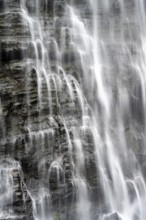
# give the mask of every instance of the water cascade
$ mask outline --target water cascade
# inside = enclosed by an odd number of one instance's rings
[[[144,0],[21,0],[0,0],[0,139],[0,219],[33,220],[146,220],[146,214],[146,110],[146,79],[145,75],[146,65],[146,4]]]

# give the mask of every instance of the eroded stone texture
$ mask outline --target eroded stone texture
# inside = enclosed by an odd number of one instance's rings
[[[35,67],[36,57],[34,46],[31,40],[31,35],[28,22],[23,16],[20,8],[21,2],[17,0],[0,0],[0,95],[1,104],[0,107],[0,156],[10,156],[19,162],[22,168],[24,174],[26,185],[21,181],[21,177],[16,169],[12,174],[15,183],[14,202],[14,210],[17,215],[23,214],[22,220],[33,219],[32,214],[32,200],[27,192],[27,188],[32,190],[31,194],[36,194],[40,186],[40,181],[50,192],[52,204],[52,213],[61,213],[62,220],[75,220],[77,194],[74,179],[74,172],[73,161],[75,164],[76,158],[75,145],[73,135],[73,128],[75,128],[80,135],[85,157],[85,167],[84,174],[87,180],[87,186],[89,190],[89,196],[93,205],[93,216],[97,218],[98,214],[96,210],[103,198],[100,184],[92,132],[88,129],[83,132],[81,131],[82,123],[82,109],[78,97],[75,80],[82,86],[83,94],[91,106],[94,107],[97,88],[92,88],[93,94],[90,93],[91,85],[89,80],[84,80],[83,70],[81,64],[80,56],[70,43],[71,33],[67,24],[64,31],[65,45],[60,59],[66,74],[73,77],[72,83],[74,100],[71,99],[67,86],[67,82],[61,69],[57,73],[57,61],[58,57],[56,43],[60,49],[62,45],[61,38],[61,28],[64,23],[69,24],[68,18],[64,16],[66,3],[71,4],[71,1],[48,1],[47,5],[45,0],[41,1],[39,5],[39,18],[45,33],[44,39],[47,50],[50,67],[47,71],[53,73],[50,77],[50,90],[48,91],[46,80],[44,74],[42,77],[42,96],[41,105],[39,105],[38,90],[37,71]],[[142,156],[143,134],[142,136],[144,112],[139,106],[142,105],[142,100],[140,84],[136,70],[126,63],[132,55],[136,60],[139,53],[138,47],[140,40],[137,33],[139,28],[136,22],[128,19],[123,21],[124,33],[124,37],[128,43],[125,46],[123,42],[109,42],[110,28],[109,19],[114,23],[114,36],[116,40],[120,39],[120,35],[121,9],[119,1],[112,0],[109,12],[104,12],[102,0],[99,2],[98,15],[100,19],[99,27],[99,35],[102,39],[104,43],[104,49],[101,44],[101,57],[104,56],[104,50],[108,51],[108,61],[111,65],[109,70],[106,61],[103,67],[106,76],[105,81],[112,89],[114,99],[113,104],[113,109],[118,97],[117,81],[124,85],[129,92],[130,96],[130,108],[131,116],[127,115],[125,121],[125,127],[128,145],[133,148],[142,164],[143,173],[146,173],[145,156]],[[85,19],[88,26],[93,26],[91,19],[91,7],[87,1],[80,0],[73,3],[80,9],[81,17]],[[36,11],[36,1],[27,1],[26,6],[29,14],[33,16]],[[132,18],[133,0],[125,2],[128,16]],[[53,165],[53,161],[57,161],[60,167],[59,174],[59,185],[56,169]],[[116,213],[104,219],[120,219]],[[67,139],[67,134],[70,138],[72,147],[72,154],[70,154],[70,145]],[[38,60],[42,60],[42,52],[39,48]],[[112,126],[116,124],[114,114],[113,116]],[[133,136],[133,129],[137,134],[138,139]],[[26,207],[23,204],[22,197],[25,197]],[[129,125],[130,116],[132,119],[132,126]],[[109,79],[108,72],[113,72]],[[102,115],[100,107],[97,112]],[[89,115],[93,115],[92,114],[88,108]],[[131,38],[136,43],[132,44]],[[48,93],[52,95],[50,100]],[[101,124],[102,128],[103,122],[99,120]],[[66,130],[66,125],[68,129],[68,134]],[[127,59],[125,64],[125,55]],[[48,105],[51,101],[51,107]],[[58,81],[58,85],[54,83]]]
[[[0,151],[0,155],[5,157],[9,156],[16,160],[20,163],[24,174],[26,185],[21,182],[21,178],[16,169],[12,174],[15,184],[14,201],[13,206],[18,219],[21,219],[20,215],[23,215],[22,219],[32,219],[32,202],[26,190],[31,188],[34,194],[39,190],[39,183],[42,182],[44,186],[50,190],[52,205],[52,212],[56,213],[60,212],[64,219],[75,219],[75,215],[76,209],[75,205],[76,199],[76,192],[73,177],[73,160],[75,160],[75,155],[70,155],[67,133],[64,122],[65,121],[71,138],[72,127],[79,129],[82,124],[82,115],[77,93],[73,80],[72,85],[74,89],[74,101],[70,100],[70,95],[67,87],[67,83],[61,70],[60,69],[59,75],[62,86],[56,92],[56,86],[53,80],[57,81],[56,68],[57,57],[56,48],[56,41],[60,47],[61,45],[60,39],[61,35],[61,26],[64,21],[65,5],[65,1],[48,1],[48,6],[44,0],[39,7],[40,21],[44,26],[45,31],[51,31],[50,37],[46,36],[45,43],[48,48],[48,56],[52,72],[55,74],[50,78],[51,110],[49,104],[47,86],[43,77],[42,100],[39,107],[37,73],[34,65],[36,58],[34,47],[32,43],[28,23],[21,11],[21,1],[0,1],[0,2],[0,62],[1,67],[0,76],[0,89],[1,107],[0,124],[1,138],[0,142],[1,146]],[[96,169],[92,139],[89,134],[85,134],[82,141],[85,148],[85,162],[86,166],[85,171],[88,181],[89,187],[96,191],[97,182]],[[66,48],[63,53],[62,60],[64,67],[67,71],[67,74],[72,74],[78,81],[81,76],[77,73],[81,69],[78,55],[69,45],[69,34],[66,28]],[[29,12],[32,16],[36,11],[36,1],[27,1],[26,6]],[[54,160],[59,162],[61,167],[59,179],[59,186],[56,171],[52,164]],[[47,135],[47,129],[53,130],[53,134]],[[39,59],[42,60],[42,53],[40,48]],[[25,196],[26,208],[22,200]],[[73,137],[72,136],[71,143],[74,149]],[[42,137],[40,131],[44,132]],[[95,170],[93,176],[91,171]],[[90,144],[91,149],[87,148]],[[50,174],[47,173],[50,168]],[[61,119],[63,115],[64,121]],[[53,20],[56,15],[55,21]]]

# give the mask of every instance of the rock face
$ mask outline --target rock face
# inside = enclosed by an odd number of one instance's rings
[[[0,156],[2,163],[0,178],[6,177],[5,181],[11,177],[12,184],[8,185],[12,195],[12,203],[7,202],[1,208],[3,215],[0,219],[47,220],[95,220],[100,219],[100,213],[112,213],[110,202],[105,189],[108,185],[108,191],[113,190],[113,199],[122,200],[115,189],[117,183],[114,179],[113,174],[114,165],[117,179],[122,180],[126,189],[127,178],[133,178],[132,182],[136,180],[135,173],[141,164],[144,175],[146,173],[145,156],[143,148],[145,141],[144,137],[145,125],[145,110],[144,91],[145,87],[142,83],[142,78],[138,66],[142,67],[138,58],[143,56],[141,52],[142,44],[140,37],[142,32],[140,25],[141,18],[134,20],[133,12],[138,13],[136,0],[123,1],[113,0],[108,4],[101,0],[94,8],[92,1],[80,0],[44,0],[40,1],[36,0],[25,1],[21,0],[0,0]],[[122,220],[116,212],[102,219]],[[111,155],[116,158],[111,165]],[[19,168],[14,166],[13,162],[19,164]],[[117,201],[117,213],[120,206]],[[4,165],[3,158],[7,158]],[[121,192],[124,187],[120,185]],[[100,59],[96,56],[99,52]],[[5,165],[9,169],[4,169]],[[109,146],[111,150],[110,155]]]
[[[111,213],[113,214],[109,214],[109,215],[104,217],[104,220],[122,220],[122,218],[116,213]]]
[[[1,212],[0,219],[23,219],[21,220],[27,219],[31,219],[33,220],[32,207],[32,202],[30,196],[24,183],[24,180],[22,175],[22,171],[19,166],[18,162],[12,160],[9,158],[1,160],[0,171],[0,179],[1,183],[0,188],[1,195],[0,202],[1,200],[0,210]]]
[[[15,219],[32,219],[33,215],[41,220],[46,218],[51,215],[56,219],[76,219],[76,214],[77,188],[75,185],[75,176],[77,171],[73,170],[78,156],[76,137],[82,136],[80,143],[84,149],[85,158],[84,160],[85,166],[84,175],[88,181],[88,187],[91,187],[90,196],[94,195],[98,190],[97,168],[96,168],[92,135],[90,131],[86,130],[82,131],[82,112],[85,105],[85,101],[81,93],[79,86],[81,79],[77,72],[81,69],[79,60],[79,56],[75,50],[70,44],[70,30],[65,23],[71,23],[66,20],[65,12],[66,5],[65,1],[43,1],[37,5],[36,1],[27,1],[26,4],[22,1],[1,0],[0,3],[0,63],[1,67],[0,76],[0,146],[0,158],[4,157],[13,159],[19,162],[24,176],[23,183],[20,175],[17,169],[11,171],[14,184],[13,201],[12,206],[16,215]],[[33,203],[27,191],[31,194],[35,202]],[[83,8],[83,2],[81,2],[79,7]],[[23,198],[26,203],[26,208],[23,203]],[[81,132],[81,136],[75,134]],[[35,21],[35,16],[39,22]],[[59,56],[59,47],[61,53]]]

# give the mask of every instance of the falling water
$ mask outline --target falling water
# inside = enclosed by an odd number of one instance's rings
[[[0,219],[12,218],[17,219],[13,206],[15,198],[15,172],[22,177],[22,169],[26,176],[26,187],[23,180],[22,194],[25,190],[31,199],[33,208],[33,219],[38,220],[146,220],[146,205],[146,160],[146,79],[145,75],[146,65],[146,7],[145,0],[48,0],[38,1],[40,0],[21,0],[14,3],[9,0],[2,0],[1,4],[0,15],[6,17],[10,13],[21,19],[21,32],[26,36],[23,43],[21,39],[21,45],[25,86],[22,91],[25,96],[25,119],[21,128],[15,126],[15,118],[10,129],[5,124],[5,117],[10,113],[5,110],[5,99],[0,96],[0,142],[2,150],[0,152],[0,201]],[[11,143],[12,150],[7,149],[7,143]],[[13,102],[11,101],[10,110],[13,111]],[[11,60],[14,54],[10,55],[6,57]],[[21,37],[16,32],[18,42]],[[19,152],[19,145],[24,147]],[[12,19],[10,26],[14,25]],[[23,165],[25,159],[27,166]],[[5,62],[5,56],[1,61]]]

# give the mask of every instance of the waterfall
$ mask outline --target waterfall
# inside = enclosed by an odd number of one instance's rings
[[[1,69],[0,80],[0,219],[45,220],[146,220],[146,201],[146,79],[145,75],[146,65],[146,4],[144,0],[17,0],[0,0],[0,65]]]

